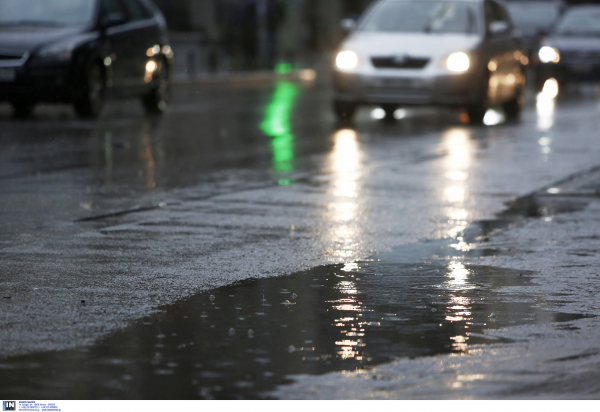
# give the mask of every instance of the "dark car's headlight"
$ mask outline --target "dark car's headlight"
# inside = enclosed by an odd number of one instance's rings
[[[541,47],[538,54],[539,58],[542,63],[559,63],[560,61],[560,54],[559,50],[553,47],[546,46],[542,46],[544,47]]]
[[[55,43],[45,46],[38,51],[35,55],[34,60],[40,62],[66,62],[70,60],[72,56],[77,43],[71,40],[69,41],[63,41]]]

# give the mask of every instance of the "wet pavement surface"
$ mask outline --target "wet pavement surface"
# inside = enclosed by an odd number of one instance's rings
[[[395,360],[470,353],[473,349],[517,341],[495,336],[488,331],[522,326],[532,327],[592,318],[589,311],[573,310],[574,295],[538,286],[550,266],[487,264],[489,259],[527,259],[528,242],[494,244],[494,238],[536,220],[555,223],[560,215],[586,211],[597,196],[598,188],[597,95],[588,90],[556,102],[531,100],[520,124],[504,124],[501,113],[491,110],[486,127],[467,127],[458,113],[433,109],[399,110],[397,122],[381,121],[376,110],[362,110],[353,124],[335,124],[329,111],[329,94],[322,86],[285,81],[271,84],[201,85],[177,89],[173,109],[162,119],[145,118],[134,104],[119,102],[110,105],[100,122],[77,122],[68,108],[40,108],[32,121],[13,121],[5,107],[0,107],[0,289],[3,294],[0,331],[0,369],[10,371],[0,379],[0,396],[22,398],[259,398],[297,374],[325,375],[337,371],[364,371]]]
[[[106,399],[247,399],[266,397],[265,392],[287,382],[286,376],[293,374],[321,374],[334,371],[368,370],[373,366],[403,357],[411,358],[448,353],[465,353],[481,345],[511,342],[486,333],[503,327],[573,321],[587,316],[556,311],[564,303],[552,301],[552,297],[527,291],[534,283],[537,273],[477,265],[465,265],[460,261],[466,256],[448,242],[432,242],[407,246],[367,261],[320,267],[288,276],[266,279],[252,279],[210,291],[162,308],[156,315],[146,318],[88,348],[13,358],[0,366],[6,372],[0,380],[0,396],[17,398]],[[524,288],[522,293],[508,296],[496,291],[503,286]],[[465,255],[491,253],[483,249]],[[86,310],[83,300],[80,311]]]

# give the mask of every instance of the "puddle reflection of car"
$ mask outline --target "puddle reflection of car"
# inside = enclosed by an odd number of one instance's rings
[[[600,6],[595,5],[571,7],[563,16],[552,33],[543,43],[539,51],[539,58],[541,65],[542,79],[554,78],[561,84],[576,81],[600,81]]]
[[[157,7],[148,0],[0,0],[0,101],[10,101],[17,116],[28,116],[37,102],[52,102],[73,103],[77,114],[81,117],[95,117],[100,113],[106,96],[140,97],[147,112],[159,113],[165,110],[169,97],[170,66],[174,57],[169,45],[165,21]]]
[[[488,107],[502,104],[508,118],[518,118],[522,107],[525,78],[522,65],[523,53],[522,42],[513,29],[513,25],[504,6],[496,1],[470,0],[458,1],[400,0],[381,0],[370,8],[344,43],[336,57],[334,72],[334,110],[340,119],[349,119],[358,105],[380,105],[388,117],[392,116],[397,107],[409,105],[433,105],[466,108],[472,123],[481,123]]]

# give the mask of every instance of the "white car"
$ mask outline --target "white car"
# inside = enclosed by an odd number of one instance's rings
[[[492,0],[379,0],[369,9],[356,25],[337,53],[334,66],[334,110],[339,119],[350,119],[359,105],[380,105],[390,117],[399,106],[416,105],[435,105],[465,108],[472,123],[480,123],[489,107],[502,104],[508,118],[517,118],[521,111],[525,81],[522,65],[527,63],[522,42],[515,30],[505,7],[499,2]]]

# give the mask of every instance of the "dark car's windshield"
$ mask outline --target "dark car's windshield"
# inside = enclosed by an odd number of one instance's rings
[[[517,27],[522,30],[535,30],[548,28],[558,19],[560,12],[559,4],[550,2],[511,2],[506,4],[512,20]]]
[[[566,15],[557,26],[556,33],[557,35],[566,36],[591,37],[600,37],[600,8],[593,11],[590,10],[573,12]]]
[[[47,26],[55,26],[59,27],[68,26],[80,26],[89,23],[92,19],[94,15],[96,0],[0,0],[0,26],[15,26],[24,25]]]
[[[412,1],[381,2],[367,17],[361,25],[360,30],[367,31],[402,32],[462,33],[477,33],[477,5],[473,3],[462,2]]]

